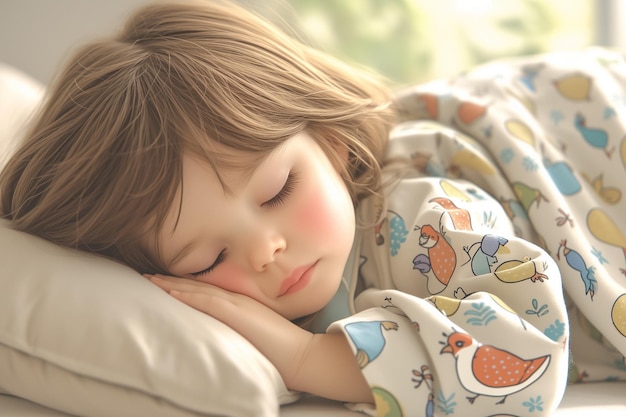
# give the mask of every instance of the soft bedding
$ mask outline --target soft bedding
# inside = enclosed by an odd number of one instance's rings
[[[598,415],[604,417],[626,417],[626,404],[623,395],[626,390],[626,383],[610,383],[586,383],[571,385],[567,389],[563,401],[553,415],[555,417],[586,417]],[[363,415],[349,410],[340,403],[313,397],[305,398],[301,401],[281,407],[279,417],[357,417]],[[50,409],[34,403],[18,398],[4,395],[0,395],[0,411],[2,416],[19,417],[72,417],[68,414]]]
[[[416,170],[434,177],[462,178],[473,182],[498,199],[502,196],[487,178],[505,178],[513,195],[500,200],[518,234],[539,244],[552,255],[562,274],[570,314],[571,340],[562,340],[564,349],[571,344],[573,355],[572,380],[592,381],[626,380],[626,277],[625,203],[622,195],[626,177],[626,63],[622,54],[596,49],[587,51],[504,61],[483,66],[459,77],[418,86],[401,94],[405,120],[432,119],[439,125],[426,152],[410,154]],[[0,223],[0,394],[0,415],[4,407],[17,417],[51,416],[70,414],[82,416],[155,415],[179,416],[222,415],[260,416],[357,415],[335,403],[311,399],[278,408],[298,398],[286,390],[273,366],[239,335],[207,316],[179,304],[140,278],[136,273],[109,260],[61,248],[43,240],[11,230],[7,222]],[[572,384],[556,416],[572,416],[602,410],[603,415],[626,415],[623,404],[624,382]],[[546,305],[538,298],[517,314],[543,316]],[[0,140],[4,150],[13,146],[17,128],[10,128]],[[32,93],[28,110],[38,103],[37,88],[24,82],[21,86]],[[414,264],[416,277],[430,280],[435,277],[420,264]],[[441,147],[436,133],[453,139],[454,148]],[[3,102],[16,109],[17,99],[11,98]],[[541,401],[528,405],[528,411],[541,406]],[[447,412],[436,404],[435,416]],[[60,410],[53,413],[32,403]]]
[[[483,416],[494,410],[506,415],[547,415],[556,407],[568,376],[568,355],[572,360],[569,377],[576,381],[626,380],[626,280],[624,276],[625,204],[621,196],[626,177],[624,167],[626,156],[623,100],[626,83],[626,62],[621,54],[605,50],[592,50],[553,54],[488,63],[452,79],[419,85],[400,94],[404,120],[391,133],[383,199],[367,198],[356,211],[364,222],[382,213],[383,220],[373,228],[360,231],[357,240],[360,280],[368,289],[355,298],[356,314],[333,324],[329,331],[343,331],[374,394],[377,408],[413,412]]]
[[[574,380],[626,380],[626,201],[623,195],[626,182],[626,58],[621,52],[592,48],[584,51],[562,52],[500,61],[481,66],[455,78],[421,85],[406,91],[401,99],[405,106],[407,119],[432,119],[468,137],[481,147],[480,158],[472,157],[472,144],[460,141],[456,153],[449,158],[446,174],[459,175],[487,188],[500,201],[516,228],[516,234],[538,244],[551,254],[559,267],[567,300],[571,327],[571,343]],[[425,170],[437,170],[446,157],[437,153],[417,155],[428,160],[423,166]],[[505,179],[514,198],[505,196],[506,191],[488,184],[492,174]],[[524,314],[541,315],[541,299],[531,303]]]

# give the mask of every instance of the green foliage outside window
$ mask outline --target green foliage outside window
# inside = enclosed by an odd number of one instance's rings
[[[478,63],[501,57],[532,54],[558,49],[571,49],[591,45],[593,38],[593,2],[589,0],[281,0],[257,2],[247,0],[248,4],[277,23],[286,23],[308,42],[317,47],[350,62],[365,65],[383,74],[396,86],[452,75]]]

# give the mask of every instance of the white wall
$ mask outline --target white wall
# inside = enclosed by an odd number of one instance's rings
[[[130,11],[151,0],[0,0],[0,61],[16,67],[44,83],[48,83],[73,48],[93,38],[113,33],[121,24]],[[616,46],[626,49],[626,0],[596,0],[594,10],[597,17],[599,34],[596,40],[599,44]],[[240,0],[249,5],[266,5],[270,0]]]
[[[48,83],[56,72],[63,60],[67,59],[72,49],[91,39],[110,34],[120,27],[128,13],[149,0],[0,0],[0,61],[15,67],[44,83]]]

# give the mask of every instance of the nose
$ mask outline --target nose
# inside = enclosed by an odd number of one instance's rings
[[[277,256],[286,250],[286,240],[282,235],[274,231],[269,231],[260,231],[256,236],[252,238],[249,244],[249,261],[252,268],[258,272],[262,272],[266,270],[268,266],[276,260]]]

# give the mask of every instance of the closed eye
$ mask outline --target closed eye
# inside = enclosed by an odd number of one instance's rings
[[[191,274],[192,277],[196,278],[210,273],[226,259],[226,249],[225,249],[220,252],[215,260],[212,265],[205,269],[204,270],[192,273]]]
[[[261,207],[275,208],[285,203],[286,200],[294,190],[298,182],[299,178],[297,172],[291,171],[288,176],[282,188],[275,196],[261,204]]]

